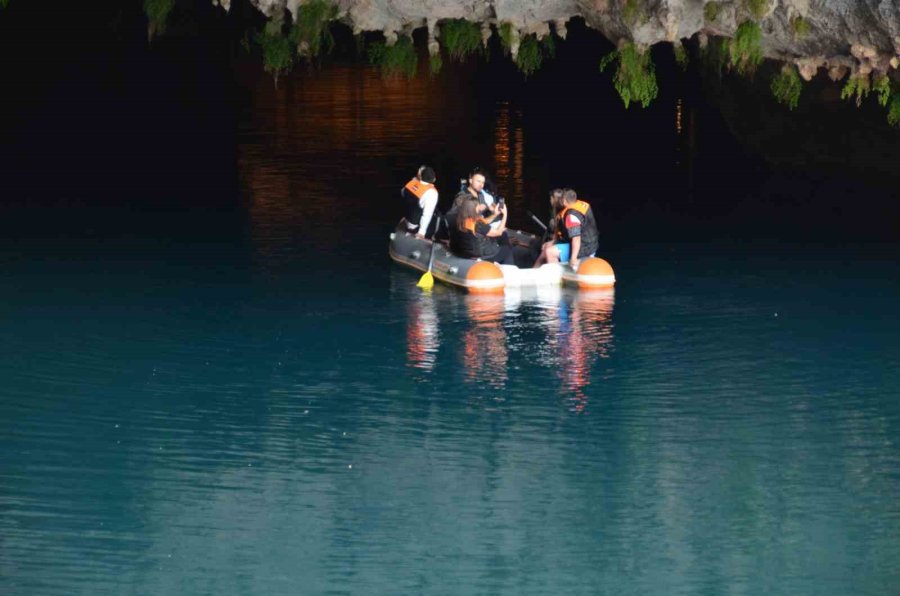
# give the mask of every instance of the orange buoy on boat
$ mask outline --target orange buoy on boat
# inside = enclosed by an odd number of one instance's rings
[[[477,294],[504,294],[505,282],[503,272],[497,264],[487,261],[478,261],[469,268],[466,274],[466,287],[470,293]]]
[[[605,259],[594,257],[590,257],[582,260],[579,265],[577,273],[577,283],[580,288],[591,289],[612,287],[615,283],[615,276],[611,266]]]

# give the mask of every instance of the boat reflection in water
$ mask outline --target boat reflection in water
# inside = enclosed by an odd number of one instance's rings
[[[591,383],[592,371],[598,359],[610,357],[613,341],[613,330],[612,317],[614,302],[614,290],[583,290],[579,292],[564,292],[555,307],[547,309],[549,342],[555,349],[557,375],[561,382],[561,391],[569,402],[571,410],[582,414],[587,407],[589,395],[587,388]]]
[[[463,296],[469,324],[463,333],[462,343],[463,349],[462,364],[466,380],[475,383],[483,383],[495,389],[504,389],[508,380],[509,362],[509,352],[507,334],[504,325],[504,317],[507,310],[507,304],[504,295],[479,295],[467,294]],[[502,393],[495,397],[502,399]]]
[[[569,290],[557,286],[522,292],[509,291],[502,296],[465,294],[448,288],[437,288],[432,292],[424,292],[415,287],[408,276],[398,272],[397,295],[407,301],[406,353],[408,366],[415,371],[428,372],[438,369],[463,380],[473,395],[502,401],[506,389],[520,384],[536,394],[546,387],[548,395],[562,395],[572,412],[585,413],[590,397],[597,397],[600,390],[594,380],[594,370],[599,360],[609,357],[613,348],[613,290]],[[439,362],[439,349],[442,342],[447,343],[444,357],[454,361]],[[535,379],[547,379],[556,379],[558,392],[544,382],[537,383]],[[523,378],[510,378],[510,370],[518,371]]]
[[[408,322],[406,331],[407,349],[407,366],[426,372],[432,371],[436,363],[440,340],[437,311],[435,303],[435,296],[430,292],[418,292],[419,296],[414,296],[407,303]]]

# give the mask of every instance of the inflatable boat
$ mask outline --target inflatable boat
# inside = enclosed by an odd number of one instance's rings
[[[582,259],[576,272],[567,264],[546,264],[538,268],[526,268],[461,257],[450,252],[446,243],[439,240],[434,248],[433,276],[442,282],[463,288],[471,293],[502,294],[512,289],[553,286],[565,284],[584,289],[612,288],[616,282],[612,267],[603,258],[591,257]],[[390,235],[389,254],[394,261],[422,272],[427,271],[433,242],[405,231],[402,223]],[[526,247],[540,240],[535,235],[517,230],[507,229],[512,245]]]

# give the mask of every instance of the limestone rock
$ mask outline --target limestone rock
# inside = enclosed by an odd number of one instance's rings
[[[335,0],[340,18],[355,31],[383,31],[391,42],[400,31],[406,34],[412,29],[426,25],[431,28],[441,19],[464,19],[482,24],[484,37],[489,35],[491,25],[510,23],[519,36],[536,33],[540,38],[550,33],[550,23],[561,38],[566,36],[566,21],[579,16],[610,40],[626,39],[642,46],[699,36],[732,36],[743,20],[754,19],[742,1],[719,0],[716,20],[708,23],[703,11],[709,0],[635,0],[584,0]],[[769,0],[764,15],[758,19],[763,33],[762,48],[764,56],[796,63],[803,77],[812,76],[819,66],[827,66],[832,77],[845,66],[823,61],[822,56],[849,58],[855,70],[885,72],[897,69],[900,52],[900,0]],[[271,18],[288,11],[293,15],[306,0],[250,0],[260,11]],[[804,34],[797,34],[795,20],[800,16],[806,24]],[[231,0],[211,0],[227,10]]]

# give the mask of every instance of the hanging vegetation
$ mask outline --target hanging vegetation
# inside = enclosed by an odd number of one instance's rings
[[[402,76],[413,78],[417,72],[418,57],[411,38],[407,36],[401,36],[394,45],[390,46],[383,42],[378,42],[369,47],[368,55],[370,62],[381,70],[383,76],[387,78]]]
[[[543,63],[544,59],[554,57],[556,52],[556,42],[552,34],[546,36],[540,41],[536,34],[529,34],[520,38],[518,30],[510,23],[506,22],[499,25],[497,31],[504,54],[511,55],[517,42],[519,44],[514,58],[514,62],[521,72],[527,77],[537,71]]]
[[[706,47],[701,49],[700,54],[703,63],[711,73],[720,78],[723,72],[728,65],[730,57],[730,40],[726,38],[712,38],[708,43]]]
[[[262,50],[263,56],[264,69],[274,77],[276,88],[279,76],[290,71],[293,65],[294,47],[290,39],[282,33],[282,19],[272,19],[266,25],[263,31],[257,34],[256,39]]]
[[[876,77],[873,84],[873,91],[876,93],[878,102],[882,107],[886,106],[891,96],[891,81],[887,75],[881,75]]]
[[[541,65],[543,61],[543,54],[541,46],[537,39],[536,35],[530,34],[521,39],[517,56],[515,62],[521,72],[527,77],[534,73]]]
[[[312,0],[297,8],[296,21],[290,31],[290,38],[297,48],[297,52],[303,56],[316,57],[322,52],[329,52],[333,46],[333,37],[330,30],[330,23],[337,16],[338,10],[337,6],[326,0]]]
[[[682,70],[686,70],[689,63],[689,59],[687,51],[683,44],[679,41],[672,43],[675,60],[676,62]]]
[[[168,18],[175,4],[175,0],[144,0],[144,10],[148,20],[148,38],[152,40],[155,35],[161,35],[165,33]]]
[[[460,19],[455,19],[442,22],[440,26],[442,46],[446,49],[450,59],[459,62],[465,60],[468,56],[477,52],[482,48],[482,43],[480,26],[476,23]]]
[[[896,127],[900,127],[900,90],[894,92],[891,97],[888,109],[887,119],[889,124]]]
[[[654,68],[649,51],[639,51],[633,43],[627,43],[617,50],[605,56],[600,62],[600,70],[604,71],[613,62],[618,62],[618,68],[614,78],[614,85],[623,101],[627,109],[631,102],[639,102],[643,107],[647,107],[658,94],[658,88]]]
[[[439,52],[438,54],[431,55],[429,59],[429,71],[432,76],[438,74],[442,69],[443,64],[443,60]]]
[[[554,35],[548,33],[541,41],[541,45],[544,56],[550,58],[554,58],[556,54],[556,43]]]
[[[511,23],[505,22],[498,27],[498,35],[500,39],[502,48],[505,54],[509,56],[512,47],[517,38],[518,33]]]
[[[843,88],[841,94],[841,99],[854,99],[857,106],[861,105],[863,100],[868,96],[871,91],[871,82],[868,75],[851,75],[848,79]]]
[[[760,26],[752,21],[744,21],[737,29],[729,45],[730,67],[740,74],[752,74],[763,59],[761,43],[762,37]]]
[[[789,109],[793,110],[797,107],[802,89],[802,81],[796,68],[792,65],[785,64],[779,74],[774,77],[771,83],[771,91],[778,102],[786,105]]]

